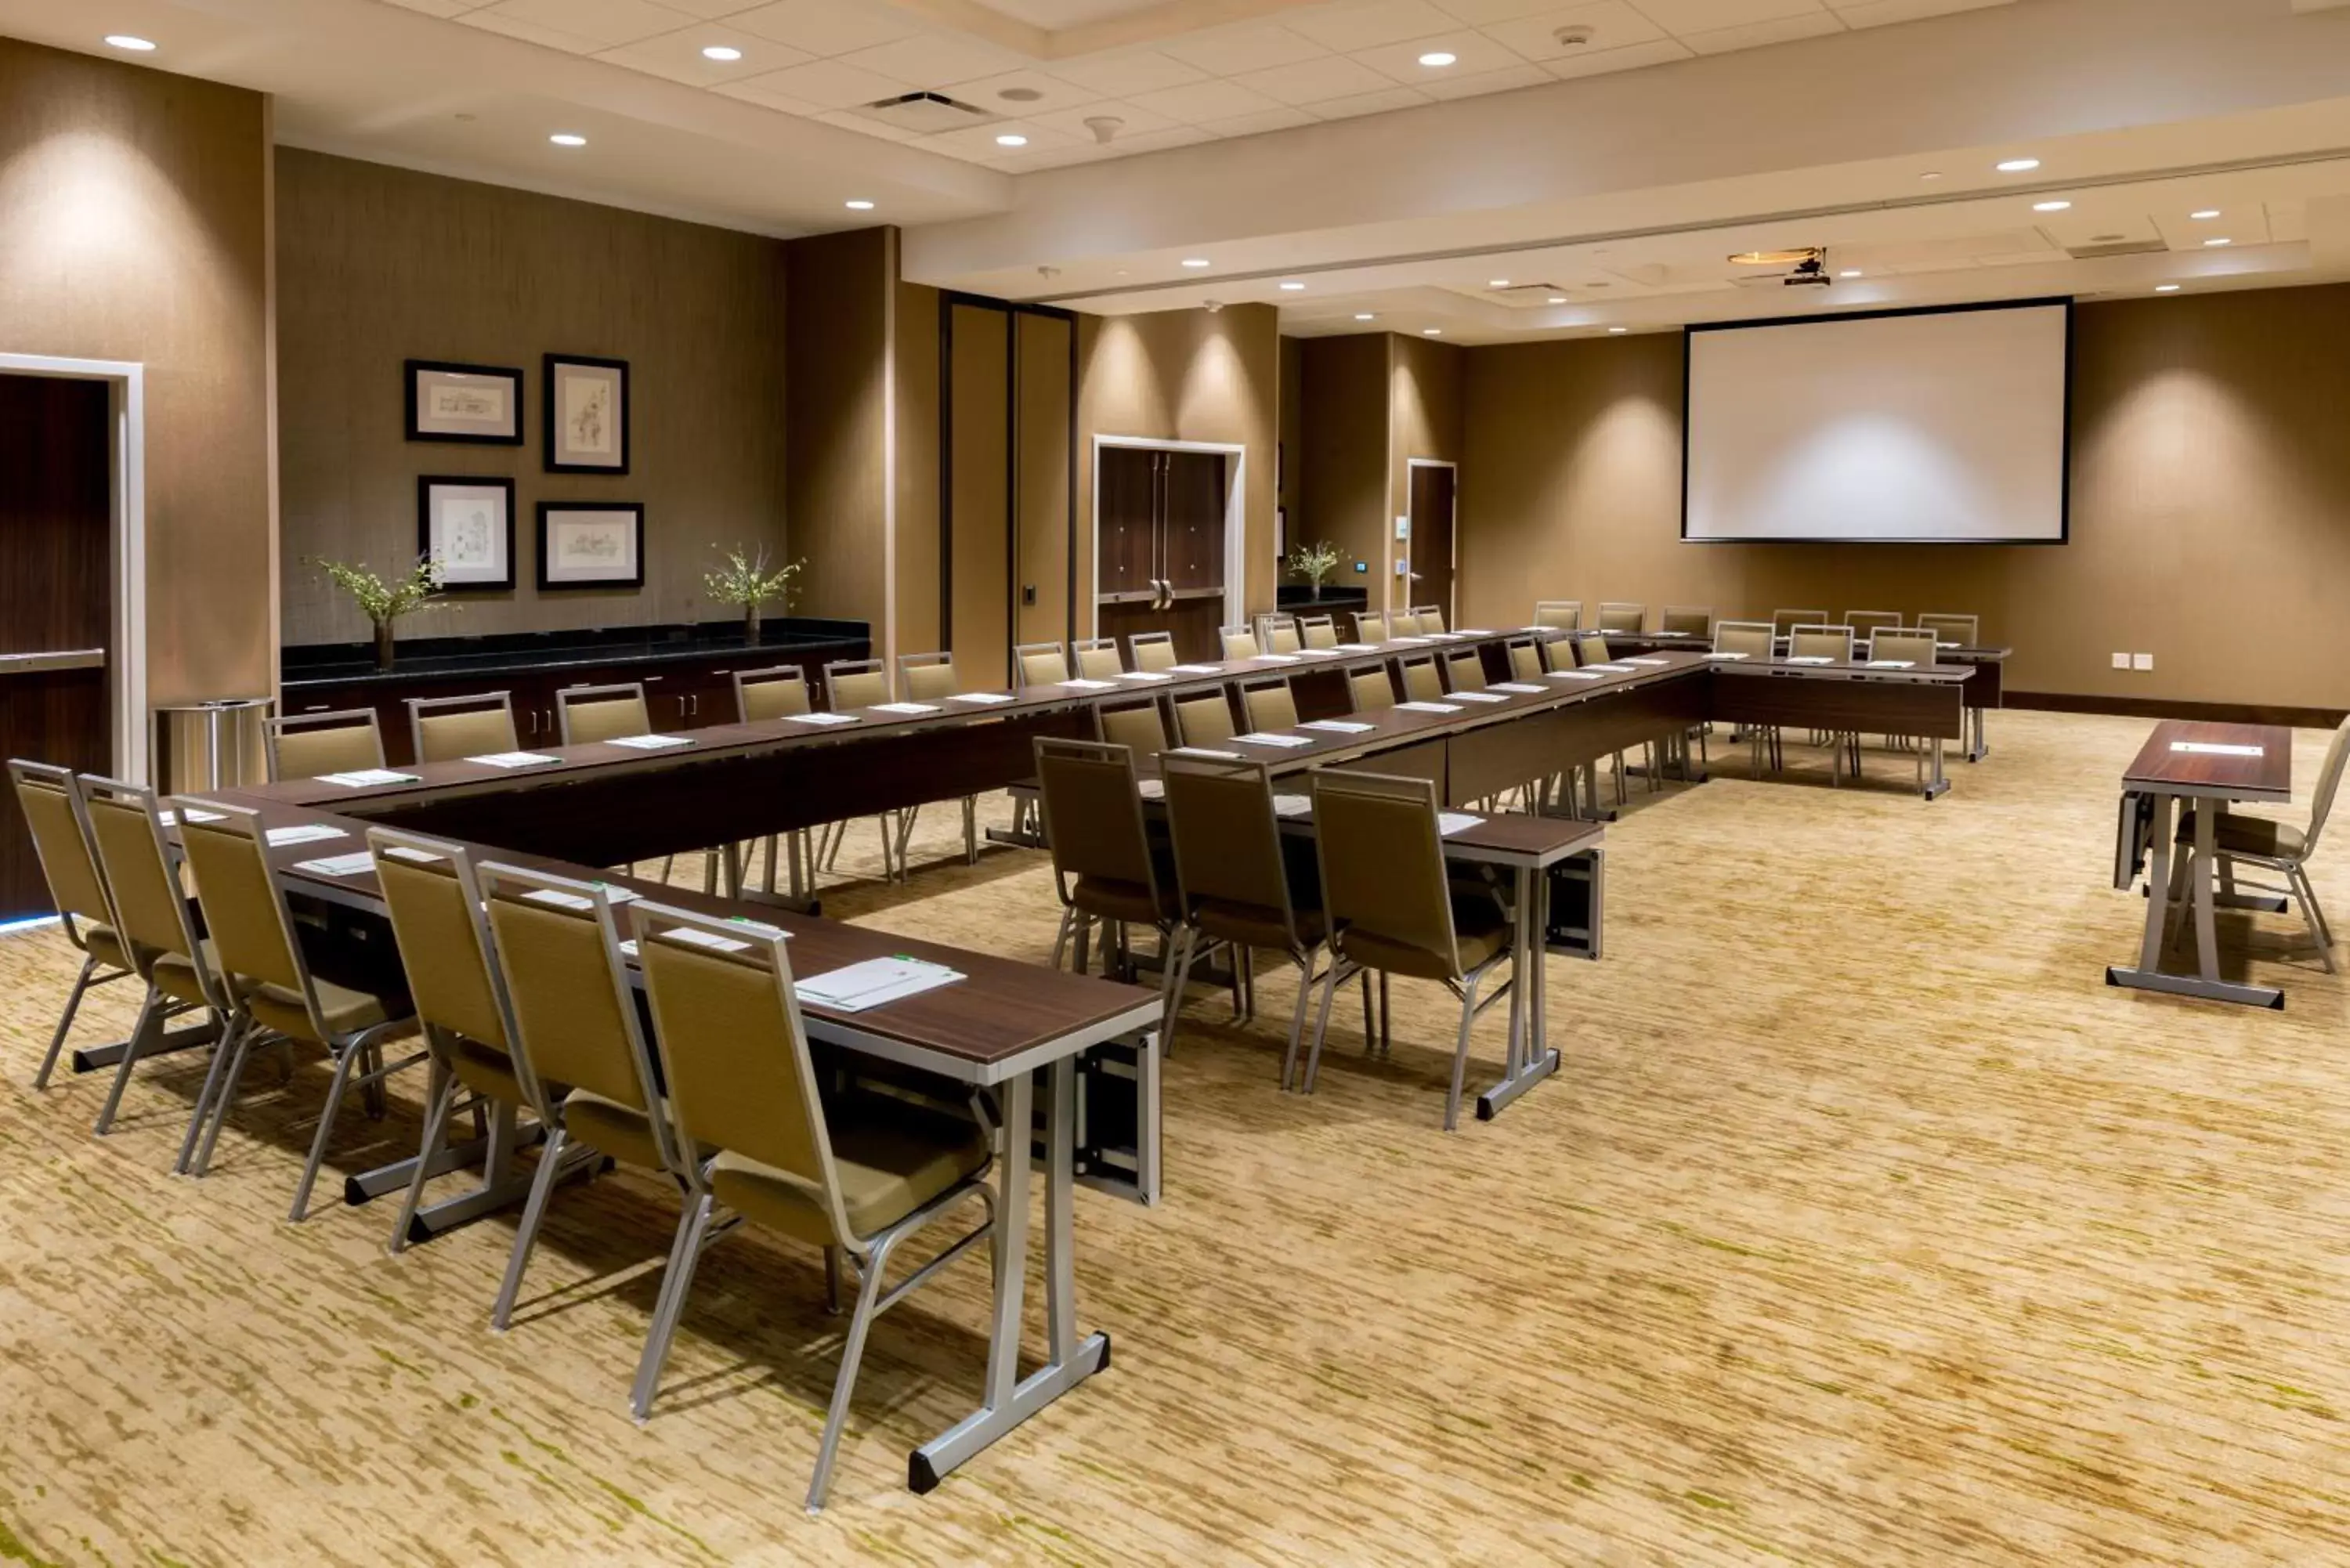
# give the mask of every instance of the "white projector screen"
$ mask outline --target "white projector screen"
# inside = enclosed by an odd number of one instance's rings
[[[2066,441],[2069,303],[2064,301],[1690,329],[1688,339],[1683,538],[1694,541],[2063,543],[2066,536]]]

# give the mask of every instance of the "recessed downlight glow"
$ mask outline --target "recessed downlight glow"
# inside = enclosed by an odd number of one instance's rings
[[[1292,292],[1303,291],[1306,286],[1303,281],[1284,281],[1278,286],[1282,290]]]
[[[549,135],[548,140],[555,145],[567,148],[585,147],[588,140],[580,134],[566,132],[559,132]]]
[[[1490,279],[1488,286],[1494,289],[1504,289],[1512,286],[1511,280],[1504,278]]]
[[[2007,173],[2028,172],[2041,168],[2041,161],[2035,158],[2016,158],[2001,161],[1995,165],[1997,171]]]
[[[103,40],[108,46],[131,52],[151,52],[156,49],[156,44],[145,38],[130,35],[108,35]]]
[[[1546,303],[1552,305],[1559,305],[1567,303],[1567,296],[1553,295],[1546,297]]]
[[[2222,236],[2207,239],[2203,243],[2206,247],[2220,247],[2231,244],[2233,241],[2229,237]]]
[[[1438,68],[1452,66],[1457,62],[1457,55],[1448,51],[1433,51],[1418,56],[1418,63],[1424,67]]]
[[[716,62],[730,63],[742,60],[743,52],[738,48],[727,46],[710,46],[702,48],[701,52],[704,57]]]
[[[1375,313],[1363,312],[1355,314],[1354,319],[1357,321],[1367,321],[1375,319]]]
[[[1863,274],[1861,269],[1845,269],[1838,274],[1839,277],[1847,279],[1862,277]]]
[[[1028,142],[1028,139],[1024,135],[1016,133],[1006,133],[996,136],[994,140],[998,145],[1007,148],[1014,148],[1024,147]]]
[[[2206,221],[2216,220],[2222,215],[2220,209],[2201,209],[2189,213],[2190,218],[2197,221]]]
[[[1628,327],[1622,326],[1614,326],[1607,328],[1609,335],[1626,335],[1628,331]]]
[[[1441,329],[1433,327],[1422,329],[1422,335],[1432,337],[1441,336]]]
[[[2033,211],[2043,213],[2054,213],[2066,211],[2072,207],[2072,203],[2065,200],[2050,200],[2033,203]]]
[[[2158,294],[2167,294],[2178,292],[2181,286],[2174,283],[2157,286],[2155,292]]]
[[[1182,259],[1180,265],[1185,268],[1202,269],[1209,267],[1212,263],[1207,258],[1190,257]]]
[[[872,211],[876,205],[873,201],[866,199],[848,199],[844,203],[846,208],[855,211]]]

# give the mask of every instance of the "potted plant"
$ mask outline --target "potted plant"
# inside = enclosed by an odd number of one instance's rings
[[[1317,600],[1322,595],[1326,581],[1345,561],[1345,556],[1335,544],[1326,540],[1299,546],[1291,552],[1284,565],[1291,573],[1306,580]]]
[[[805,566],[805,560],[795,561],[770,571],[768,551],[764,544],[748,555],[740,545],[726,552],[724,566],[705,574],[705,584],[713,599],[743,607],[745,646],[757,646],[761,640],[761,611],[769,600],[781,600],[782,607],[788,608],[792,591],[792,579]]]
[[[457,607],[441,597],[443,586],[441,563],[430,554],[421,556],[405,576],[390,583],[367,567],[323,558],[310,560],[334,585],[348,594],[373,624],[377,666],[379,670],[390,670],[394,659],[395,624],[400,618],[421,610]]]

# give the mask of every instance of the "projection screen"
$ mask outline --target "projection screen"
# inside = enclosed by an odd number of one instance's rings
[[[2066,536],[2066,444],[2069,301],[1881,314],[1766,324],[1691,327],[1688,334],[1682,535],[1687,541],[2063,543]]]

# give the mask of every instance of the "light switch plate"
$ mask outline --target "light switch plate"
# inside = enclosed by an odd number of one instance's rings
[[[1408,576],[1409,573],[1409,560],[1402,558],[1398,558],[1395,563],[1395,575],[1399,578]]]
[[[2154,655],[2149,652],[2137,652],[2132,657],[2132,666],[2135,670],[2149,671],[2154,669]]]
[[[1399,515],[1395,521],[1395,536],[1399,541],[1409,538],[1410,521],[1409,515]]]
[[[2131,666],[2131,655],[2126,652],[2114,652],[2111,656],[2112,667],[2116,670],[2129,670]]]

